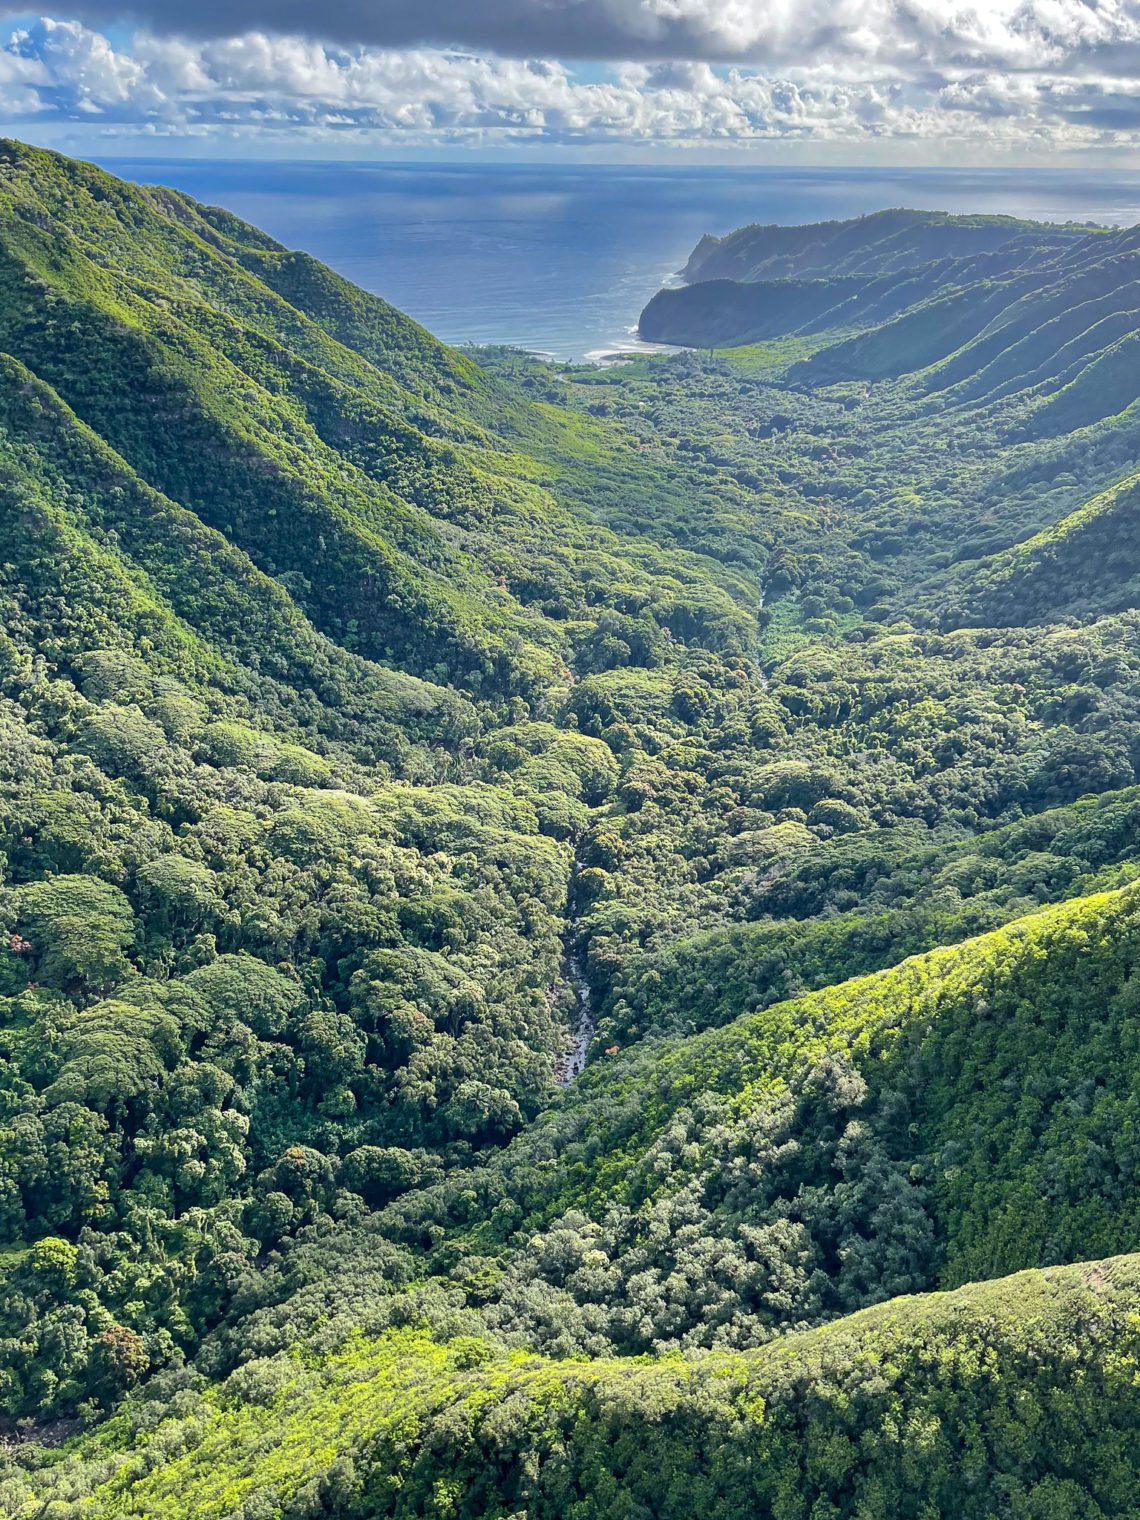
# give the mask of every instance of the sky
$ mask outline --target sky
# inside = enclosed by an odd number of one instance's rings
[[[130,155],[257,158],[542,157],[576,160],[1040,165],[1069,161],[1140,166],[1140,0],[536,0],[235,0],[67,0],[57,13],[0,12],[0,133],[91,156]]]

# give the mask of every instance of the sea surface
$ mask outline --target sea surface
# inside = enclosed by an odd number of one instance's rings
[[[749,222],[797,223],[847,217],[894,206],[1003,213],[1056,221],[1140,222],[1140,175],[1084,170],[918,170],[449,164],[368,164],[106,159],[105,167],[127,178],[178,187],[206,202],[223,205],[291,247],[308,250],[356,283],[387,298],[451,344],[509,344],[571,361],[639,346],[635,334],[639,311],[662,284],[669,282],[703,233],[721,234]]]

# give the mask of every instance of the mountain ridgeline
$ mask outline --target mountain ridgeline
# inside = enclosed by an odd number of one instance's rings
[[[988,401],[1008,411],[1025,404],[1025,427],[1037,437],[1094,423],[1115,412],[1137,373],[1135,315],[1140,297],[1140,229],[1034,224],[998,217],[961,217],[898,210],[809,228],[753,227],[699,244],[684,271],[685,285],[659,292],[640,317],[643,337],[710,348],[794,338],[803,342],[803,358],[788,370],[789,384],[870,386],[903,382],[915,405],[969,406]]]
[[[456,353],[387,304],[217,208],[10,141],[0,156],[0,1512],[23,1520],[427,1520],[815,1520],[874,1516],[1094,1520],[1140,1512],[1140,539],[1135,232],[907,212],[701,241],[680,288],[654,298],[642,331],[691,348],[607,368],[555,366],[510,349]]]

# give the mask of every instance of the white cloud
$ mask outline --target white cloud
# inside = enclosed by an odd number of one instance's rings
[[[809,55],[834,63],[844,60],[935,69],[950,67],[1032,69],[1074,66],[1081,58],[1139,42],[1136,0],[326,0],[318,8],[306,0],[139,0],[74,0],[74,15],[99,22],[131,15],[158,32],[221,36],[261,30],[378,47],[456,45],[508,55],[624,60],[670,59],[800,66]]]
[[[126,51],[79,22],[44,19],[16,33],[0,57],[0,115],[15,127],[21,120],[81,121],[114,129],[181,135],[356,137],[380,143],[428,144],[511,141],[744,146],[781,139],[854,143],[895,139],[1070,146],[1140,143],[1140,79],[1101,64],[1108,37],[1124,38],[1135,8],[1107,0],[1096,7],[1064,0],[955,6],[911,0],[838,1],[827,8],[833,32],[824,23],[824,7],[773,0],[761,17],[773,51],[783,53],[814,24],[819,43],[805,64],[714,66],[704,59],[620,62],[583,80],[567,64],[429,47],[341,47],[258,31],[198,40],[139,32]],[[743,39],[758,27],[761,10],[749,0],[645,0],[649,13]],[[626,0],[604,0],[618,14]]]

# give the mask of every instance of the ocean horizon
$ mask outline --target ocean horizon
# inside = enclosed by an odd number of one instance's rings
[[[850,217],[893,206],[1007,214],[1052,221],[1140,222],[1140,173],[1045,170],[912,169],[413,163],[383,164],[108,158],[99,161],[124,178],[173,186],[255,223],[287,246],[306,250],[361,286],[386,298],[450,344],[508,344],[564,361],[595,359],[611,352],[645,348],[636,337],[637,316],[655,291],[673,278],[700,237],[756,222],[791,224]]]

